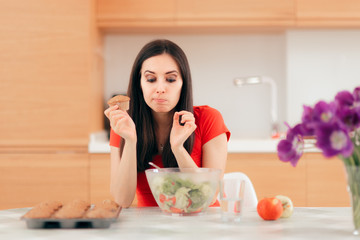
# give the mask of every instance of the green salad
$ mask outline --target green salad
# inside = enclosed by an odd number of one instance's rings
[[[211,201],[215,193],[214,189],[212,187],[210,182],[205,182],[197,184],[189,179],[182,179],[170,174],[162,177],[159,176],[153,179],[151,186],[152,186],[152,190],[157,201],[162,210],[167,211],[173,213],[189,213],[200,212],[203,208],[207,207],[208,201]]]

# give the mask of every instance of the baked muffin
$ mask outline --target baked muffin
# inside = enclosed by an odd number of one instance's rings
[[[74,200],[63,207],[68,207],[75,208],[79,209],[86,210],[90,207],[90,203],[88,201],[76,199]]]
[[[82,200],[74,200],[71,202],[66,204],[59,210],[55,213],[53,217],[55,218],[62,219],[67,219],[82,218],[84,214],[90,207],[90,203],[86,201]]]
[[[118,95],[113,97],[107,102],[109,106],[114,106],[115,104],[118,105],[120,110],[127,111],[129,108],[129,104],[130,98],[127,96],[122,95]]]
[[[30,210],[22,217],[27,218],[50,218],[54,212],[58,209],[62,207],[62,203],[59,201],[44,201],[35,206]]]
[[[88,211],[87,212],[85,215],[85,218],[92,218],[90,219],[99,218],[116,218],[118,212],[110,210],[97,207],[99,208],[95,208]]]
[[[40,207],[45,207],[47,206],[55,211],[62,207],[63,206],[62,202],[58,201],[54,201],[56,200],[52,201],[45,201],[40,203],[39,206]]]
[[[99,207],[102,208],[109,210],[114,211],[116,212],[119,208],[119,205],[115,202],[113,200],[107,199],[106,200],[105,199]]]
[[[82,209],[72,208],[61,208],[60,210],[55,213],[53,217],[59,219],[69,219],[82,218],[85,212],[86,211]]]

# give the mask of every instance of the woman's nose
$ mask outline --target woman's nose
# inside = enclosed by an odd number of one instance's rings
[[[164,93],[165,91],[166,90],[157,89],[156,93]]]
[[[160,82],[157,84],[156,93],[164,93],[165,91],[165,87],[163,83]]]

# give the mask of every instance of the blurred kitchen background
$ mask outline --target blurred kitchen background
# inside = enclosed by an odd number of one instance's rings
[[[232,135],[228,148],[229,153],[226,171],[244,171],[253,182],[259,198],[280,194],[290,196],[296,206],[349,206],[349,199],[345,187],[345,178],[341,162],[325,160],[320,153],[312,150],[301,160],[296,168],[279,161],[276,153],[277,139],[271,139],[272,86],[268,83],[237,87],[233,79],[255,76],[265,77],[274,81],[277,89],[275,106],[280,132],[286,132],[284,121],[294,124],[300,120],[303,104],[314,104],[318,99],[331,100],[339,90],[351,90],[360,83],[360,2],[356,0],[158,0],[151,1],[134,0],[0,0],[0,209],[31,206],[44,199],[58,199],[69,200],[80,198],[95,201],[109,198],[109,145],[103,130],[108,126],[104,120],[105,103],[113,94],[126,92],[131,67],[136,55],[144,44],[156,38],[167,38],[177,43],[187,54],[192,72],[195,104],[215,107],[221,112]]]
[[[131,68],[136,55],[143,45],[156,38],[167,38],[179,44],[187,54],[192,72],[194,91],[194,105],[210,105],[221,111],[227,125],[232,133],[232,138],[269,138],[271,129],[271,88],[269,84],[263,84],[239,87],[234,85],[234,79],[238,77],[257,76],[264,76],[271,77],[278,87],[277,100],[278,117],[281,131],[287,131],[283,121],[293,124],[301,120],[302,104],[313,105],[318,99],[331,100],[339,89],[352,90],[360,81],[360,69],[357,65],[360,61],[360,30],[287,30],[283,32],[267,33],[215,34],[109,34],[104,37],[105,87],[104,100],[109,99],[114,92],[126,92]]]

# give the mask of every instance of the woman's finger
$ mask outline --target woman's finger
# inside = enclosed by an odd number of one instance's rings
[[[118,105],[113,105],[115,106],[112,106],[108,108],[104,111],[104,114],[107,115],[105,116],[109,118],[110,113],[115,110],[119,108]]]
[[[181,122],[183,123],[191,121],[195,121],[195,119],[193,115],[181,115]]]
[[[177,114],[179,114],[179,120],[180,118],[179,122],[181,125],[185,125],[188,122],[195,122],[195,119],[192,113],[184,111],[181,112]]]

